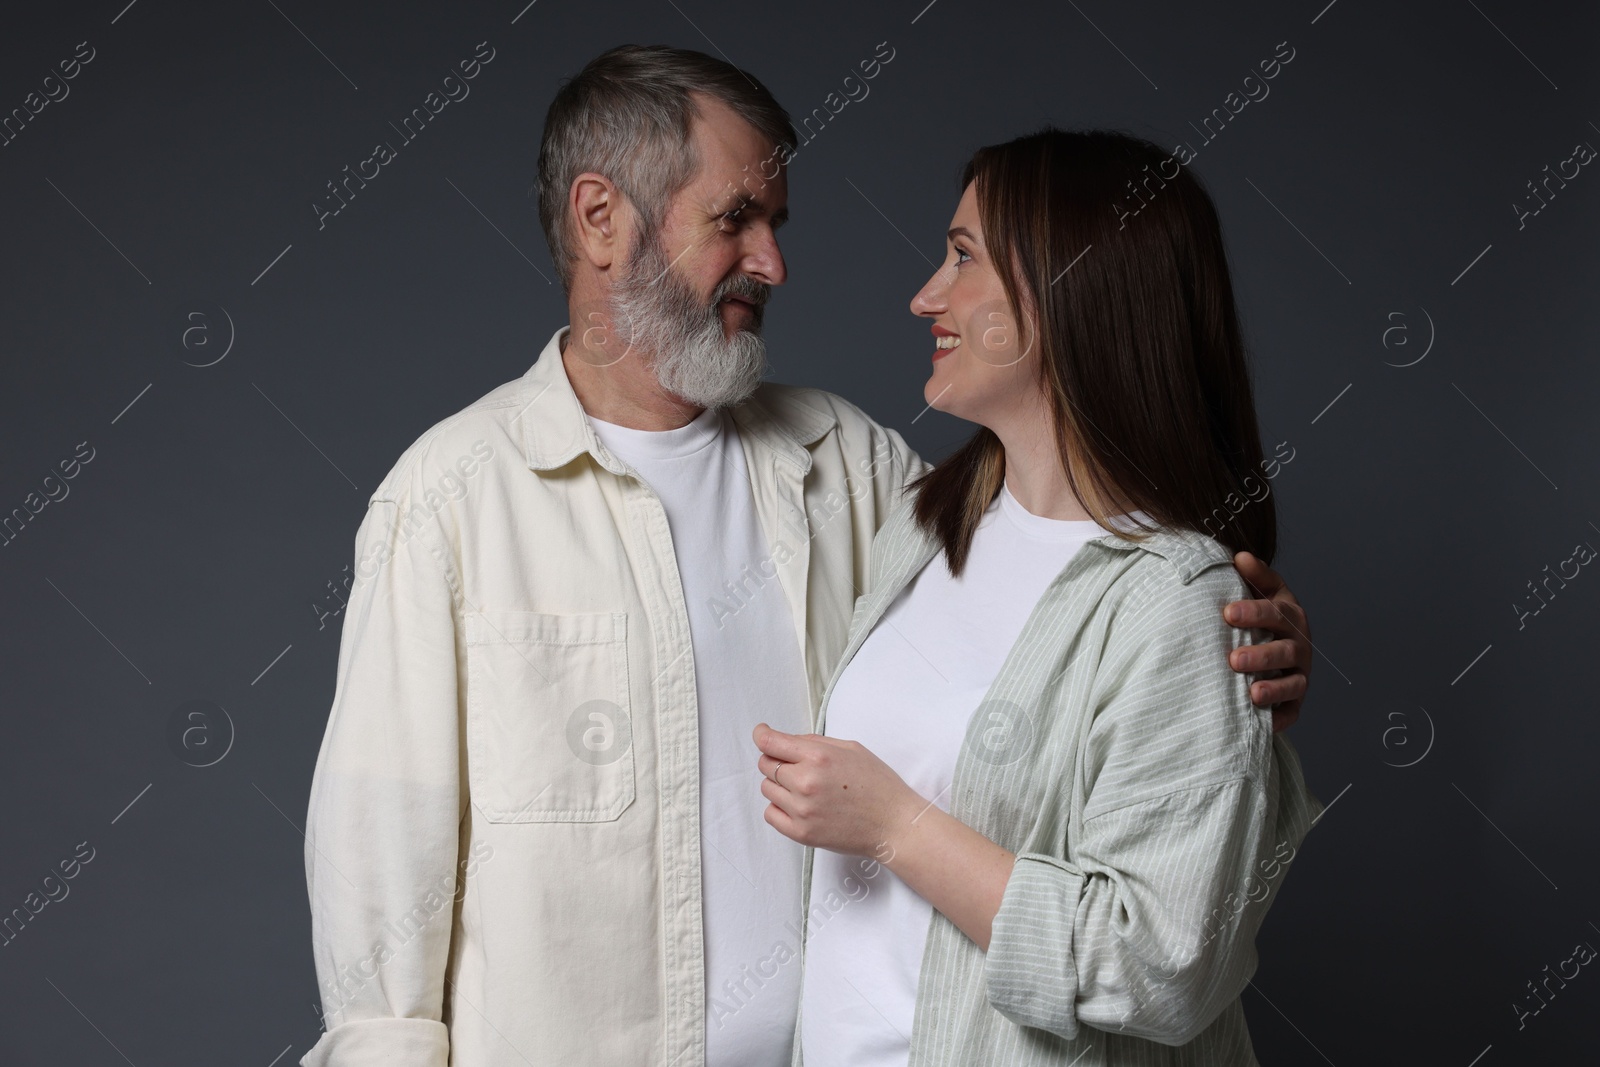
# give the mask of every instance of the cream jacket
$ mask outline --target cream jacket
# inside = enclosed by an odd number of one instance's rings
[[[355,540],[356,573],[344,619],[334,696],[310,792],[305,849],[315,960],[326,1031],[300,1062],[306,1067],[511,1067],[702,1064],[705,1046],[696,684],[675,552],[660,499],[596,439],[566,375],[559,348],[563,327],[527,372],[430,429],[405,451],[372,496]],[[801,639],[814,710],[844,648],[873,537],[921,461],[899,436],[836,395],[768,383],[732,412],[773,556],[733,583],[780,581]]]

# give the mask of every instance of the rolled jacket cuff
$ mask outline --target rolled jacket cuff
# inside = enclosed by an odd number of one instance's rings
[[[1079,982],[1073,953],[1077,913],[1086,878],[1078,869],[1056,857],[1032,853],[1019,854],[992,924],[991,939],[985,956],[984,973],[987,999],[997,1011],[1019,1024],[1048,1030],[1070,1040],[1076,1036],[1078,1026],[1075,1008]]]
[[[300,1060],[301,1067],[449,1067],[449,1039],[447,1027],[438,1020],[407,1018],[374,1018],[344,1023],[325,1033]]]

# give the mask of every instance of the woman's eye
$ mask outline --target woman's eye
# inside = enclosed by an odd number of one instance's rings
[[[964,260],[959,257],[965,257],[966,260],[970,260],[971,256],[963,250],[956,246],[954,250],[958,258],[957,261],[958,266]]]

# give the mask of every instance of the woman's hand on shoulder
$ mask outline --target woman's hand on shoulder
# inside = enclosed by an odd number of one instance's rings
[[[816,734],[798,735],[776,731],[763,722],[753,730],[754,741],[762,753],[756,763],[763,776],[760,792],[770,802],[764,814],[765,820],[782,834],[802,844],[843,854],[875,857],[891,836],[891,828],[912,821],[926,803],[895,771],[860,743]]]
[[[1308,687],[1313,655],[1308,616],[1281,576],[1251,552],[1243,551],[1235,554],[1233,564],[1248,586],[1260,595],[1258,599],[1233,601],[1223,608],[1224,620],[1239,629],[1260,628],[1276,635],[1272,641],[1238,648],[1230,653],[1229,666],[1238,673],[1282,672],[1279,676],[1254,682],[1249,689],[1252,702],[1261,707],[1272,707],[1274,732],[1288,728],[1298,718]]]

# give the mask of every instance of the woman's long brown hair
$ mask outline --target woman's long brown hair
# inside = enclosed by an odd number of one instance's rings
[[[960,188],[975,182],[984,240],[1018,323],[1036,313],[1039,331],[1027,358],[1035,361],[1070,487],[1097,523],[1126,540],[1144,539],[1108,526],[1108,517],[1137,508],[1162,527],[1194,529],[1213,537],[1233,552],[1248,550],[1270,564],[1276,547],[1276,515],[1270,491],[1258,498],[1249,486],[1263,484],[1263,463],[1249,375],[1217,212],[1197,177],[1155,145],[1119,130],[1045,130],[978,150],[965,167]],[[978,523],[1004,483],[1004,447],[992,430],[984,429],[910,485],[917,522],[941,542],[951,573],[961,574]]]

